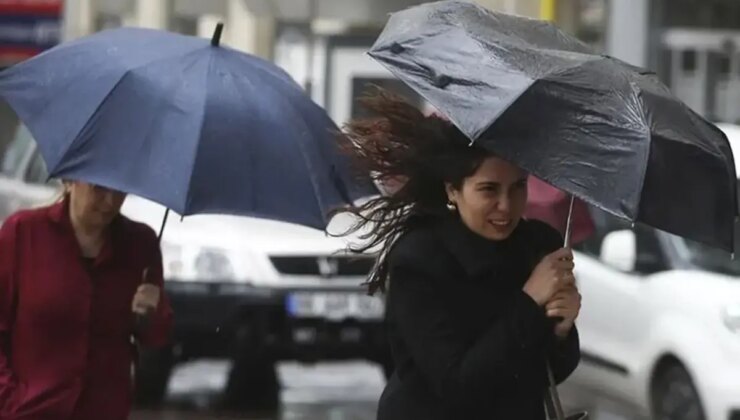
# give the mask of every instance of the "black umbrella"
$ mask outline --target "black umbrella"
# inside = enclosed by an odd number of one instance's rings
[[[731,148],[724,134],[673,96],[653,73],[593,52],[591,48],[546,22],[493,12],[471,3],[451,1],[424,4],[393,14],[369,54],[425,98],[471,139],[555,186],[613,214],[727,250],[733,250],[733,226],[738,212],[735,169]]]

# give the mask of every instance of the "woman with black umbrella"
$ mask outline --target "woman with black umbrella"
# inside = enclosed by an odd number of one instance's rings
[[[576,368],[580,357],[578,336],[574,323],[580,308],[580,297],[574,282],[572,252],[561,248],[562,238],[555,230],[540,222],[521,218],[527,202],[527,175],[523,170],[472,144],[453,125],[439,118],[426,116],[400,98],[381,92],[362,101],[377,116],[350,122],[346,128],[347,150],[357,158],[358,169],[376,174],[377,181],[404,179],[403,185],[391,194],[376,198],[358,207],[345,210],[361,217],[356,229],[369,229],[369,242],[361,250],[381,246],[379,261],[369,280],[370,292],[387,291],[387,325],[396,368],[379,402],[378,419],[545,419],[544,399],[548,382],[546,365],[549,360],[557,382],[562,382]]]

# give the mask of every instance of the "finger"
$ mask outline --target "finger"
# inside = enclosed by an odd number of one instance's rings
[[[142,301],[139,301],[134,304],[134,308],[139,310],[146,311],[150,311],[156,308],[156,304],[153,302],[145,300],[140,300]]]
[[[147,299],[146,298],[145,294],[141,293],[136,293],[133,298],[132,301],[132,305],[137,305],[145,299]]]
[[[557,269],[561,269],[572,270],[575,268],[575,264],[573,260],[571,259],[557,259],[552,262],[553,267]]]
[[[147,302],[151,302],[155,303],[159,301],[160,297],[160,294],[158,290],[154,290],[152,291],[148,291],[145,295]]]
[[[553,308],[555,309],[550,309],[546,311],[546,313],[547,317],[552,318],[566,318],[566,313],[567,311],[561,308]]]
[[[158,287],[152,284],[146,283],[145,284],[141,284],[137,289],[137,290],[142,291],[147,291],[158,290]]]
[[[562,300],[558,300],[560,301],[552,302],[553,303],[547,305],[546,308],[547,311],[556,311],[554,310],[563,311],[568,311],[572,309],[573,305],[569,302]]]
[[[135,297],[136,300],[138,300],[149,303],[153,302],[154,303],[158,302],[160,298],[159,294],[155,292],[148,291],[146,292],[138,293]]]
[[[569,291],[573,289],[560,289],[556,292],[552,296],[547,302],[554,302],[558,301],[571,302],[576,301],[576,297],[572,291]]]
[[[547,317],[554,318],[562,318],[566,320],[574,320],[578,314],[577,310],[570,308],[555,308],[546,311]]]
[[[559,306],[560,304],[564,299],[564,297],[555,295],[548,301],[547,301],[545,305],[545,309],[550,309]]]
[[[580,308],[580,302],[576,298],[569,296],[560,299],[554,300],[546,304],[545,309],[549,309],[548,305],[553,305],[550,307],[564,308],[568,309],[575,308]]]
[[[143,284],[147,284],[149,271],[149,267],[148,267],[144,269],[142,273],[142,282]]]
[[[562,298],[558,299],[556,298],[546,303],[545,308],[547,311],[558,308],[562,306]]]
[[[557,250],[550,254],[550,257],[556,260],[572,260],[573,258],[573,254],[571,249],[567,248],[561,248]]]
[[[143,315],[147,313],[148,311],[146,307],[142,305],[138,304],[135,304],[132,309],[134,313]]]
[[[573,275],[565,274],[561,274],[555,277],[557,290],[560,291],[573,287],[575,284],[575,278]]]
[[[561,298],[568,300],[574,300],[577,298],[578,294],[576,287],[573,283],[569,283],[570,280],[565,280],[565,282],[559,284],[561,286],[553,297]]]
[[[139,306],[149,306],[150,304],[150,299],[145,296],[142,296],[140,297],[134,301],[134,305]]]
[[[572,295],[578,294],[578,290],[576,285],[575,282],[572,284],[567,284],[567,281],[566,284],[562,285],[562,286],[554,296],[555,297],[566,298]]]
[[[559,283],[560,287],[556,288],[555,292],[547,302],[553,302],[559,300],[563,300],[567,301],[574,300],[576,293],[573,285],[569,285],[561,283]]]
[[[574,273],[572,269],[567,268],[555,267],[554,270],[558,275],[563,276],[574,276]]]
[[[147,284],[145,288],[144,286],[141,290],[148,295],[156,296],[160,294],[161,292],[160,288],[156,286],[149,284]]]

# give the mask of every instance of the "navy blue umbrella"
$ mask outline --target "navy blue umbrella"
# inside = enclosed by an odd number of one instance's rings
[[[124,28],[101,32],[55,48],[0,73],[0,94],[13,108],[35,137],[52,177],[89,182],[151,199],[182,215],[205,213],[251,215],[324,228],[329,210],[371,192],[370,183],[352,181],[348,162],[340,155],[333,137],[339,131],[324,110],[314,103],[288,74],[268,61],[219,45],[221,24],[211,40],[146,29]]]

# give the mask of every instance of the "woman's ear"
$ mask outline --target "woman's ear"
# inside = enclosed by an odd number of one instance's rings
[[[445,183],[445,189],[447,196],[448,202],[454,204],[456,203],[458,193],[459,193],[457,189],[450,183]]]

